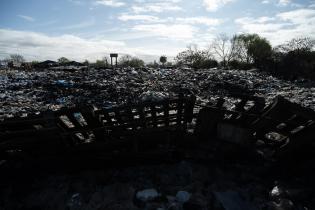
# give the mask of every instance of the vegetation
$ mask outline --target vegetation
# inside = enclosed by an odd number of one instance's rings
[[[219,34],[211,43],[208,49],[204,50],[199,50],[196,44],[188,46],[186,50],[178,54],[175,59],[177,65],[186,66],[193,68],[210,68],[218,65],[222,68],[227,69],[241,69],[246,70],[252,68],[258,68],[259,70],[266,71],[282,76],[293,79],[300,77],[315,79],[315,50],[314,52],[315,41],[309,38],[296,38],[282,45],[273,48],[268,40],[256,34],[240,34],[229,37],[225,34]]]
[[[162,63],[163,67],[167,61],[167,57],[163,55],[163,56],[160,57],[160,62]]]
[[[311,79],[315,80],[315,53],[314,49],[315,41],[309,38],[297,38],[299,39],[294,39],[284,44],[279,46],[274,49],[272,63],[268,65],[270,66],[269,69],[273,71],[273,73],[287,77],[292,79],[296,79],[298,77],[302,77]]]
[[[225,34],[219,34],[213,41],[211,44],[209,49],[209,53],[211,53],[218,57],[219,60],[221,60],[222,67],[226,68],[228,63],[232,60],[234,51],[233,46],[232,39],[231,39]]]
[[[195,69],[219,67],[225,69],[240,69],[244,70],[256,68],[262,71],[267,71],[276,75],[291,79],[302,77],[315,80],[315,40],[307,37],[293,39],[283,44],[273,48],[268,40],[256,34],[238,34],[231,37],[225,34],[219,34],[210,44],[208,48],[200,50],[196,44],[189,45],[186,50],[182,51],[175,58],[174,66],[189,67]],[[130,67],[139,68],[144,66],[144,61],[136,57],[129,55],[122,55],[119,60],[119,66],[124,67]],[[9,57],[1,61],[1,65],[6,64],[10,66],[25,64],[25,60],[23,56],[18,54],[11,54]],[[96,68],[107,68],[109,65],[108,58],[105,57],[92,63],[85,59],[84,65]],[[159,58],[159,62],[164,66],[173,66],[173,64],[168,61],[167,56],[163,55]],[[145,66],[156,68],[160,66],[158,62],[155,61]],[[62,64],[69,62],[68,58],[62,57],[57,60]],[[35,60],[32,64],[36,64]]]
[[[175,60],[177,63],[177,65],[184,65],[193,68],[197,69],[200,68],[209,68],[216,67],[218,64],[207,50],[199,50],[197,45],[189,45],[186,50],[180,53],[176,56]]]
[[[83,65],[88,66],[90,65],[90,62],[86,59],[83,63]]]
[[[144,67],[144,61],[136,57],[133,57],[129,55],[126,55],[122,56],[119,60],[119,65],[122,67],[132,67],[137,68]]]
[[[58,62],[62,64],[64,64],[70,62],[70,60],[65,57],[62,57],[58,59]]]
[[[86,63],[85,61],[85,65],[88,64],[87,66],[91,66],[95,68],[107,68],[108,66],[108,61],[107,57],[104,57],[100,60],[96,60],[96,62],[92,64]]]
[[[159,66],[159,65],[154,59],[154,62],[151,62],[146,65],[147,67],[154,68],[158,68]]]
[[[20,64],[24,62],[25,62],[25,60],[23,56],[18,54],[11,54],[10,57],[10,61],[14,61],[12,62]]]
[[[10,67],[12,67],[16,65],[19,66],[25,62],[25,60],[23,56],[19,54],[10,54],[9,57],[6,58],[2,60],[0,60],[0,64],[2,65],[6,65]]]

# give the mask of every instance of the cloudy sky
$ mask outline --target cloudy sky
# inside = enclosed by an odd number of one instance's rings
[[[309,0],[164,0],[19,0],[1,0],[0,7],[0,58],[4,58],[13,53],[21,54],[29,60],[41,60],[50,59],[54,60],[62,56],[81,61],[88,59],[92,61],[100,58],[111,52],[116,52],[138,56],[147,61],[153,60],[161,55],[173,56],[185,48],[188,44],[195,43],[202,47],[206,47],[217,34],[224,33],[231,35],[238,33],[256,33],[270,40],[274,46],[295,37],[302,37],[307,36],[315,38],[315,0]]]

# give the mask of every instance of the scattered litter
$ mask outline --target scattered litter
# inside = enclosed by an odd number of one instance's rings
[[[261,72],[256,71],[252,72],[235,70],[203,69],[204,70],[181,69],[154,69],[150,68],[138,69],[95,69],[91,68],[72,71],[68,71],[64,69],[38,69],[33,71],[13,70],[0,70],[0,114],[0,121],[10,116],[19,116],[23,113],[34,113],[38,111],[44,111],[48,109],[58,109],[76,104],[93,104],[103,107],[110,103],[113,105],[119,105],[132,102],[148,101],[155,101],[170,97],[183,92],[183,90],[192,92],[197,98],[197,104],[204,105],[212,101],[213,98],[223,97],[227,100],[232,100],[229,95],[237,93],[247,93],[265,98],[268,105],[277,95],[281,95],[293,102],[298,103],[305,107],[311,108],[315,110],[315,99],[314,82],[304,81],[302,86],[300,81],[291,82],[279,79]]]
[[[178,191],[176,195],[176,200],[181,203],[185,203],[185,202],[189,201],[189,200],[191,196],[191,194],[185,191]]]
[[[140,200],[141,201],[146,202],[151,201],[155,199],[159,196],[159,193],[154,189],[144,189],[146,190],[138,191],[136,194],[136,198]]]

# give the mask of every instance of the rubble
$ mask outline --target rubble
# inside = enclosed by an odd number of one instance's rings
[[[159,197],[160,196],[158,192],[154,189],[145,189],[147,190],[138,191],[136,194],[136,198],[141,201],[144,202],[152,201]]]
[[[176,200],[181,203],[185,203],[188,202],[191,196],[191,194],[185,191],[178,191],[176,194]]]
[[[221,96],[233,102],[232,95],[236,93],[246,93],[265,98],[267,103],[271,103],[276,96],[280,95],[293,102],[300,104],[305,107],[315,109],[315,99],[314,101],[315,85],[311,82],[290,81],[281,80],[257,71],[219,70],[166,69],[158,70],[149,68],[141,70],[115,69],[102,69],[76,70],[72,72],[60,70],[0,70],[0,95],[3,100],[1,99],[0,120],[12,116],[20,116],[24,113],[28,114],[48,110],[57,110],[63,107],[73,106],[73,104],[93,104],[102,107],[108,104],[115,105],[125,104],[131,102],[138,102],[147,97],[152,98],[160,98],[171,97],[175,94],[189,92],[195,94],[197,98],[197,104],[202,106],[211,103]]]
[[[282,81],[255,71],[192,70],[168,69],[159,71],[154,69],[108,69],[91,71],[17,71],[9,70],[0,77],[1,83],[0,95],[1,101],[0,144],[1,158],[6,160],[0,166],[5,169],[2,174],[0,196],[0,208],[9,209],[33,209],[45,206],[49,209],[214,209],[220,210],[243,209],[314,209],[315,205],[312,167],[314,143],[313,144],[315,119],[312,84]],[[54,166],[64,172],[54,174]]]

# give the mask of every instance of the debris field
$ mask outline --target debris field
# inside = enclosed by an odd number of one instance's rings
[[[254,70],[246,71],[210,69],[206,70],[180,69],[92,69],[84,71],[40,70],[32,71],[0,70],[0,152],[1,158],[0,209],[113,209],[182,210],[302,210],[315,209],[315,187],[312,180],[314,176],[315,84],[307,80],[286,81]]]
[[[223,97],[227,98],[231,94],[251,94],[265,98],[267,102],[271,102],[273,98],[279,95],[283,96],[293,102],[300,104],[305,107],[315,109],[315,83],[311,82],[299,80],[293,82],[285,81],[257,71],[221,70],[214,69],[210,70],[176,69],[103,69],[99,70],[95,69],[90,69],[83,71],[79,70],[72,72],[66,71],[36,70],[32,71],[10,70],[0,70],[0,120],[6,118],[14,116],[21,116],[47,110],[57,110],[63,107],[67,107],[80,104],[91,104],[101,107],[108,107],[145,100],[158,100],[169,97],[175,94],[190,92],[197,96],[197,105],[204,105],[215,100],[219,97]]]

